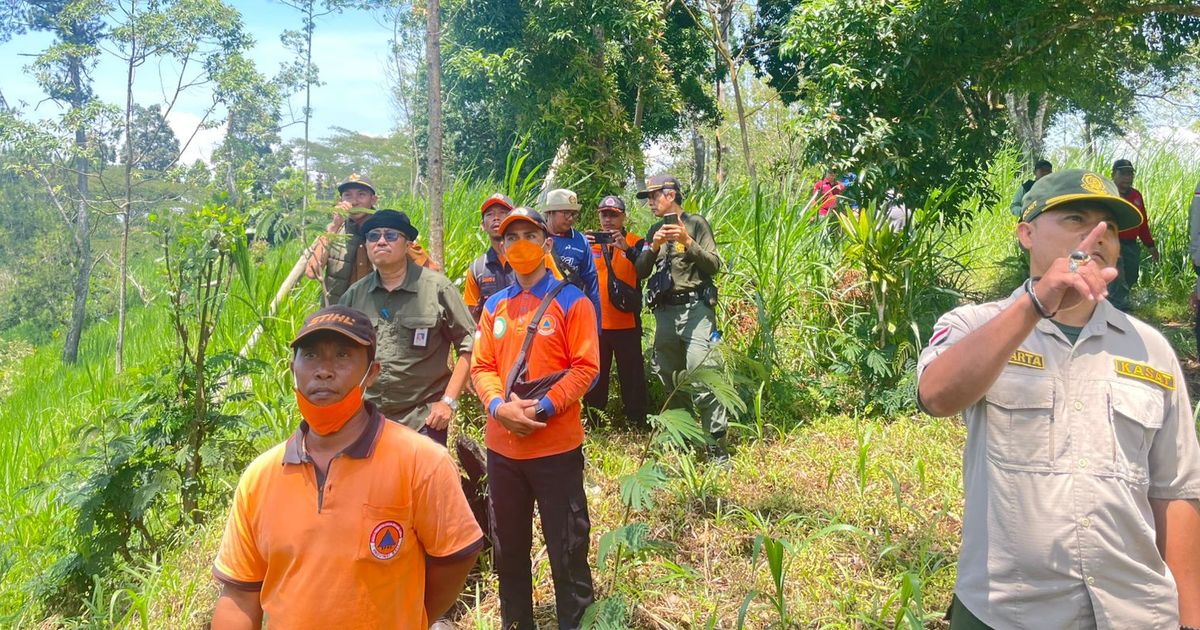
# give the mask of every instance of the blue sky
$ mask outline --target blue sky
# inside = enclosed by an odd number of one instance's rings
[[[314,36],[314,59],[324,85],[313,88],[312,135],[316,140],[326,135],[331,127],[343,127],[370,135],[385,135],[397,122],[389,100],[386,62],[390,32],[377,15],[356,9],[319,19]],[[42,118],[55,117],[61,112],[56,104],[47,100],[26,67],[52,40],[42,33],[29,33],[0,44],[0,67],[13,69],[0,74],[0,90],[9,104],[20,108],[27,117]],[[255,42],[250,56],[261,73],[272,77],[291,56],[278,40],[282,30],[300,28],[299,13],[287,6],[265,0],[225,0],[242,13],[245,27]],[[124,104],[125,69],[118,60],[106,55],[94,72],[94,88],[99,98],[111,104]],[[145,105],[163,102],[164,82],[173,85],[174,67],[146,64],[135,81],[135,101]],[[203,86],[179,103],[169,121],[183,143],[203,114],[210,95]],[[222,136],[221,129],[203,130],[185,153],[184,162],[208,157]],[[298,124],[283,129],[285,139],[303,136],[302,125]],[[303,94],[293,96],[291,109],[299,118],[303,105]]]

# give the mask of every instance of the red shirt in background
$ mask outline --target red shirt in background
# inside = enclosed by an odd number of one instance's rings
[[[1119,240],[1124,241],[1134,241],[1138,239],[1148,248],[1156,246],[1151,233],[1147,213],[1141,193],[1136,189],[1131,187],[1127,192],[1120,193],[1122,197],[1136,207],[1142,218],[1142,222],[1140,226],[1119,232]]]
[[[819,210],[819,217],[826,217],[829,212],[837,203],[837,196],[844,192],[845,186],[839,181],[829,181],[823,178],[814,183],[814,192],[817,198],[817,202],[821,204]]]

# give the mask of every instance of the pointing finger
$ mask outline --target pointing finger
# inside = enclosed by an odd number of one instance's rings
[[[1090,255],[1097,245],[1099,240],[1106,232],[1108,228],[1107,222],[1101,221],[1090,232],[1079,245],[1079,249]]]

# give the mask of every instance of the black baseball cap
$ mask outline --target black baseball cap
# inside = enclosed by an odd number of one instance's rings
[[[626,206],[624,202],[620,197],[613,195],[608,195],[601,200],[597,206],[597,210],[614,210],[622,213],[626,213]]]
[[[331,331],[342,335],[367,348],[370,360],[374,360],[376,348],[376,331],[369,318],[363,312],[341,305],[333,305],[324,308],[308,316],[290,344],[291,348],[297,348],[305,338],[319,331]]]
[[[673,175],[659,175],[650,177],[647,181],[645,189],[639,191],[635,196],[639,199],[643,199],[649,197],[650,193],[660,190],[667,189],[676,191],[676,201],[683,201],[683,196],[679,182]]]
[[[1125,170],[1136,171],[1131,161],[1127,159],[1118,159],[1113,163],[1112,167],[1112,171],[1115,172],[1119,170]]]
[[[391,209],[385,209],[376,212],[363,223],[361,231],[364,235],[377,228],[390,228],[398,230],[406,236],[409,241],[415,241],[419,233],[405,213]]]

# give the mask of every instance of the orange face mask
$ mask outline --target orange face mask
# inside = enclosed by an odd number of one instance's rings
[[[546,253],[543,247],[526,240],[520,240],[506,247],[506,257],[513,270],[520,274],[525,275],[533,273],[543,261]]]
[[[310,401],[298,388],[294,386],[298,407],[301,415],[309,425],[311,429],[319,435],[326,436],[339,431],[357,413],[363,402],[363,384],[370,371],[369,368],[361,381],[341,399],[327,405],[318,405]]]

